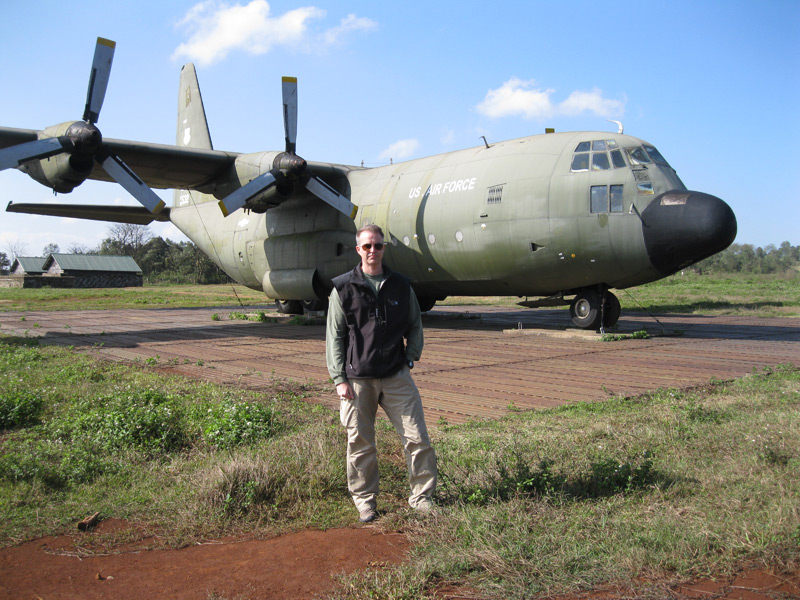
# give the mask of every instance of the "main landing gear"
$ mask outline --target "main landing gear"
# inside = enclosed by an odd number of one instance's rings
[[[595,330],[601,327],[601,320],[603,327],[611,327],[617,323],[621,313],[620,303],[616,296],[608,290],[600,290],[593,288],[588,288],[579,291],[570,304],[570,313],[573,322],[578,328]]]
[[[323,300],[275,300],[276,309],[282,314],[297,315],[302,315],[306,312],[309,313],[323,311],[327,310],[327,299]]]

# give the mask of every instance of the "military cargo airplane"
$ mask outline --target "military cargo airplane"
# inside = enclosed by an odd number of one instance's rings
[[[580,328],[613,327],[620,315],[620,303],[610,289],[623,289],[661,279],[728,247],[737,235],[735,214],[723,200],[703,192],[689,191],[654,145],[621,132],[546,133],[472,148],[373,168],[304,160],[297,153],[297,80],[283,77],[285,150],[244,154],[213,150],[195,69],[190,63],[181,69],[176,146],[104,139],[96,126],[109,78],[115,42],[98,38],[83,118],[39,131],[0,127],[0,169],[16,168],[57,192],[68,193],[87,179],[118,182],[141,203],[141,207],[24,204],[10,202],[6,211],[140,224],[169,220],[236,281],[274,298],[281,312],[290,313],[324,309],[331,279],[357,264],[354,234],[359,226],[376,222],[387,234],[386,264],[410,277],[424,312],[449,295],[520,296],[523,307],[569,304],[572,320]],[[175,189],[172,205],[168,208],[150,188]]]

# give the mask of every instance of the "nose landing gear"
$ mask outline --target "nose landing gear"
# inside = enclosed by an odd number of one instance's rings
[[[579,291],[570,304],[570,312],[573,323],[578,327],[583,329],[596,330],[601,326],[601,321],[603,327],[611,327],[616,324],[620,316],[621,310],[619,301],[615,295],[606,289],[587,288]]]

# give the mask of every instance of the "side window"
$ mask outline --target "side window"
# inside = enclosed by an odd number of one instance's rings
[[[637,191],[638,195],[653,195],[654,191],[652,182],[641,182],[637,183]]]
[[[591,213],[604,213],[608,212],[608,186],[591,186]]]
[[[611,185],[610,188],[609,201],[610,199],[610,212],[615,213],[620,213],[624,211],[623,202],[623,185]]]
[[[590,191],[590,212],[595,214],[606,213],[621,213],[624,211],[623,198],[624,185],[613,185],[607,186],[602,185],[598,186],[591,186]]]
[[[613,161],[614,168],[624,168],[626,165],[624,158],[620,150],[613,150],[611,153],[612,163]]]

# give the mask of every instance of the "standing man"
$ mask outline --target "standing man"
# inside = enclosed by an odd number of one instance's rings
[[[420,395],[409,371],[420,357],[423,345],[421,315],[417,299],[406,277],[389,269],[382,261],[385,246],[383,232],[377,225],[368,224],[356,233],[356,249],[362,261],[353,270],[333,279],[327,320],[326,351],[327,365],[340,399],[340,419],[347,432],[347,470],[348,488],[363,523],[377,519],[376,504],[379,480],[375,436],[375,421],[378,405],[382,406],[401,438],[405,452],[411,490],[408,504],[415,509],[429,512],[437,478],[436,457],[428,437]]]

